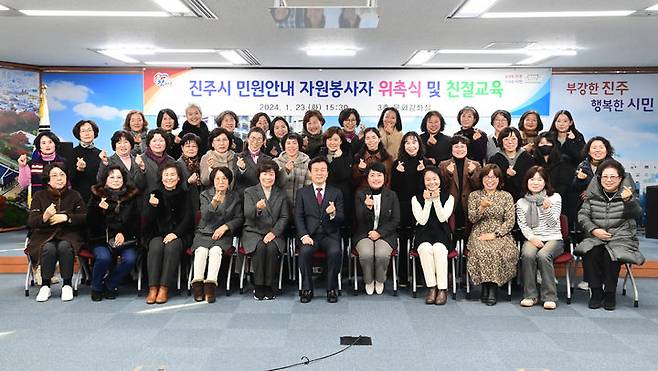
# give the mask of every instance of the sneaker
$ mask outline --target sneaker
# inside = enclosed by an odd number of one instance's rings
[[[373,295],[375,289],[375,285],[374,280],[373,282],[365,284],[365,290],[367,295]]]
[[[40,289],[36,299],[37,302],[43,302],[47,301],[50,297],[51,295],[51,291],[50,287],[46,286],[42,286]]]
[[[69,285],[65,285],[62,287],[61,294],[61,300],[64,301],[69,301],[73,300],[74,295],[72,287]]]
[[[379,295],[381,295],[384,291],[384,283],[382,282],[375,282],[375,292]]]
[[[577,288],[580,290],[586,291],[590,289],[589,288],[588,282],[584,281],[582,281],[577,284]]]
[[[523,307],[530,307],[534,306],[538,302],[536,298],[523,298],[525,299],[521,300],[520,305]]]
[[[545,301],[543,305],[543,308],[547,310],[553,310],[555,309],[557,305],[556,302],[552,301]]]

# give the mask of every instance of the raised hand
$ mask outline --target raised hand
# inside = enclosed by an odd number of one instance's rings
[[[157,207],[159,203],[159,199],[152,193],[151,192],[149,199],[149,204],[153,206],[153,207]]]
[[[417,166],[417,170],[418,172],[422,172],[425,168],[424,162],[421,160]]]
[[[629,201],[632,197],[633,196],[633,192],[632,188],[628,186],[624,186],[624,187],[621,193],[622,200],[625,202]]]
[[[238,156],[236,163],[237,167],[241,170],[245,170],[246,168],[246,164],[243,157],[242,156]]]
[[[400,161],[396,167],[396,170],[399,172],[405,172],[404,163],[405,162]]]
[[[53,216],[57,213],[55,204],[53,203],[51,203],[44,211],[43,217],[43,221],[45,222],[47,221]]]
[[[208,166],[208,167],[212,169],[214,165],[214,161],[213,157],[209,156],[208,156],[206,161]]]
[[[256,206],[258,210],[262,210],[266,208],[266,200],[264,199],[260,199],[256,204]]]
[[[455,170],[455,164],[456,163],[452,162],[447,165],[446,170],[451,174],[453,174]]]
[[[514,170],[512,166],[509,166],[506,171],[506,174],[511,177],[515,176],[517,172]]]
[[[288,174],[292,172],[294,168],[294,162],[293,160],[289,160],[286,164],[285,167],[286,171]]]
[[[188,179],[188,183],[190,184],[197,185],[199,180],[199,177],[197,173],[195,171]]]
[[[571,131],[570,130],[567,134],[568,139],[573,139],[571,140],[575,139],[575,134]]]
[[[103,150],[99,153],[99,157],[101,161],[105,166],[109,165],[109,160],[107,154],[108,153],[104,150]]]
[[[303,147],[304,149],[308,148],[309,144],[309,140],[307,136],[304,136],[303,139]]]
[[[471,174],[475,171],[477,167],[474,162],[469,161],[468,163],[467,170],[469,174]]]
[[[21,154],[23,155],[20,155],[17,161],[19,166],[22,167],[27,166],[27,155],[25,154]]]
[[[482,197],[480,201],[480,207],[481,209],[485,209],[490,206],[493,205],[492,201],[485,197]]]
[[[140,154],[135,157],[135,162],[139,168],[143,171],[145,170],[145,164],[141,154]]]
[[[374,201],[371,194],[366,194],[366,197],[364,201],[365,206],[369,209],[372,209],[374,206]]]
[[[576,174],[577,178],[581,180],[585,180],[587,178],[587,174],[580,168],[578,170],[577,168]]]
[[[326,209],[326,213],[330,215],[334,214],[336,212],[336,208],[334,202],[330,200],[329,205]]]
[[[342,148],[341,150],[340,145],[335,152],[334,157],[335,158],[340,157],[343,153]]]
[[[79,157],[77,159],[76,165],[76,169],[79,171],[83,171],[86,167],[86,163],[83,158]]]
[[[364,160],[363,158],[360,158],[359,162],[358,167],[360,170],[365,170],[367,166],[367,164]]]
[[[547,197],[545,197],[543,201],[542,206],[545,209],[549,209],[552,205],[552,204],[549,198]]]
[[[475,141],[481,138],[482,136],[482,135],[479,129],[475,128],[477,129],[474,129],[473,140]]]
[[[179,144],[181,142],[181,138],[179,136],[175,135],[174,138],[174,143]]]
[[[102,197],[98,205],[101,209],[106,210],[108,209],[109,205],[106,201],[107,199],[106,197]]]
[[[430,134],[427,143],[430,145],[435,145],[437,142],[435,135],[436,134]]]

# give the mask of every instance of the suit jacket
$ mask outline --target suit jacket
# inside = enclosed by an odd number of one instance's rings
[[[312,238],[318,233],[323,232],[331,238],[340,239],[340,233],[339,228],[343,224],[344,214],[344,209],[342,192],[337,188],[326,184],[322,205],[318,205],[315,193],[314,185],[311,184],[300,189],[297,193],[295,205],[295,222],[298,238],[308,235]],[[334,202],[336,209],[335,217],[332,220],[326,212],[329,202]]]
[[[245,250],[250,253],[254,251],[259,243],[268,232],[274,233],[276,238],[273,240],[281,254],[285,251],[286,246],[284,233],[287,227],[289,219],[289,207],[287,196],[284,191],[273,185],[269,198],[266,202],[266,208],[259,212],[255,204],[260,200],[266,198],[261,184],[258,184],[253,186],[246,188],[244,192],[244,222],[242,238],[242,244]]]
[[[236,155],[236,159],[233,163],[235,166],[233,172],[236,178],[235,183],[236,190],[240,193],[245,189],[259,183],[258,174],[258,166],[266,159],[271,159],[271,157],[267,156],[263,151],[259,154],[257,163],[254,162],[248,150]],[[245,169],[243,173],[237,166],[237,157],[243,157],[245,164]]]
[[[380,238],[384,240],[393,248],[397,249],[397,228],[400,222],[400,208],[398,199],[395,192],[385,188],[381,190],[381,198],[378,225],[375,230],[380,234]],[[354,229],[354,243],[368,237],[368,232],[373,230],[374,222],[374,206],[372,210],[367,208],[364,203],[367,194],[373,194],[369,188],[358,191],[356,196],[355,207],[356,222]]]

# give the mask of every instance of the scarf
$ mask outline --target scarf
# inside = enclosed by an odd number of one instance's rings
[[[332,151],[328,150],[326,157],[329,163],[331,164],[334,158],[336,151]]]
[[[112,189],[104,186],[104,190],[107,195],[108,195],[108,199],[111,201],[116,202],[116,204],[114,208],[114,213],[119,215],[121,203],[121,199],[125,194],[127,190],[125,183],[124,183],[120,189]]]
[[[191,158],[187,157],[184,155],[182,155],[181,158],[184,162],[190,174],[200,174],[200,161],[198,156],[193,157]]]
[[[54,161],[56,158],[56,152],[51,153],[53,154],[47,155],[46,155],[42,153],[39,151],[35,151],[34,156],[33,154],[33,159],[38,158],[40,157],[42,161],[49,162]]]
[[[538,226],[539,222],[539,216],[538,207],[542,205],[545,197],[546,197],[546,191],[542,189],[542,191],[534,195],[529,193],[525,195],[525,199],[529,204],[529,208],[526,212],[526,223],[530,228],[534,228]]]
[[[356,136],[356,132],[354,131],[350,133],[344,132],[344,134],[346,141],[350,143],[354,140]]]
[[[214,163],[214,167],[222,166],[226,166],[228,167],[231,162],[234,158],[236,153],[231,150],[227,150],[225,153],[220,153],[214,150],[207,151],[209,157],[213,159]]]
[[[163,152],[163,154],[159,156],[154,153],[150,148],[147,148],[145,153],[146,153],[147,158],[148,157],[155,162],[158,166],[158,167],[162,165],[167,159],[168,158],[167,154]]]
[[[82,148],[89,149],[94,149],[95,147],[95,146],[93,142],[87,144],[82,142],[79,142],[79,143]]]

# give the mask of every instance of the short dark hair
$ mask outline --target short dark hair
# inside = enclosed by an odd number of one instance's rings
[[[323,163],[327,166],[327,170],[329,166],[329,162],[326,157],[322,156],[317,156],[315,157],[309,161],[308,168],[309,172],[311,170],[313,165],[317,163]]]
[[[537,165],[530,167],[526,173],[523,178],[522,189],[524,194],[530,193],[528,186],[528,181],[536,175],[534,174],[539,174],[543,179],[545,183],[544,189],[549,197],[555,193],[555,192],[551,184],[550,178],[549,174],[544,167]]]
[[[401,132],[402,130],[402,126],[401,117],[399,111],[394,107],[387,107],[382,110],[377,126],[378,128],[382,128],[384,124],[383,120],[385,115],[387,111],[393,111],[396,115],[396,121],[395,126],[397,130]]]
[[[285,151],[285,143],[289,140],[294,140],[297,142],[300,152],[303,146],[303,139],[301,135],[297,133],[293,132],[289,132],[288,134],[284,136],[281,142],[282,145]]]
[[[201,144],[201,140],[199,136],[193,133],[189,132],[182,136],[180,143],[181,147],[185,145],[186,142],[191,141],[195,142],[198,148]]]
[[[544,139],[550,143],[552,147],[552,149],[549,155],[548,163],[545,163],[543,156],[538,150],[533,151],[532,155],[535,160],[536,164],[544,164],[547,166],[553,166],[553,164],[557,164],[560,159],[561,155],[561,151],[558,145],[556,140],[555,133],[551,132],[541,132],[535,137],[534,142],[534,148],[538,148],[540,145],[539,143]]]
[[[256,127],[257,122],[258,122],[261,117],[265,117],[267,122],[267,126],[270,130],[271,128],[271,124],[272,122],[269,116],[264,112],[259,112],[254,115],[250,121],[250,128]]]
[[[474,107],[470,106],[465,106],[458,112],[457,119],[458,122],[461,126],[461,116],[466,112],[470,112],[474,115],[474,119],[473,128],[479,121],[479,114],[477,110]]]
[[[57,136],[56,134],[51,131],[43,131],[39,133],[38,133],[34,140],[33,144],[35,148],[39,151],[41,151],[40,145],[40,141],[43,136],[48,137],[55,145],[55,153],[59,149],[61,141],[60,140]]]
[[[247,138],[249,138],[253,133],[257,133],[261,135],[264,141],[266,140],[266,136],[265,132],[262,128],[255,126],[248,131]]]
[[[57,162],[53,162],[48,164],[43,168],[42,174],[42,178],[43,184],[47,184],[50,180],[50,173],[53,169],[57,168],[63,171],[66,176],[68,182],[69,176],[68,171],[65,164],[63,163]]]
[[[239,119],[236,113],[230,110],[226,110],[222,112],[215,118],[215,122],[218,127],[221,127],[221,123],[227,115],[231,116],[234,120],[236,125],[236,127],[239,122]]]
[[[178,118],[176,114],[173,110],[168,108],[164,108],[159,111],[157,115],[156,121],[156,125],[159,129],[161,126],[161,124],[164,117],[164,114],[167,114],[170,118],[174,120],[174,124],[173,129],[174,130],[178,129],[179,125]]]
[[[146,146],[149,147],[151,142],[154,137],[154,136],[158,134],[162,136],[165,141],[166,145],[166,147],[165,151],[171,147],[171,139],[169,133],[167,133],[164,129],[160,128],[156,128],[151,130],[147,133],[146,140]]]
[[[176,170],[179,180],[176,186],[180,185],[183,180],[183,173],[181,168],[178,162],[169,160],[164,161],[159,167],[158,172],[158,179],[161,184],[162,179],[162,175],[165,170],[170,168],[174,168]]]
[[[427,123],[430,118],[434,116],[438,117],[440,121],[440,127],[439,132],[442,132],[444,130],[446,123],[444,118],[440,112],[435,110],[433,110],[426,113],[421,122],[421,124],[420,128],[421,132],[427,132]]]
[[[233,138],[230,132],[226,129],[222,127],[218,127],[218,128],[213,129],[210,133],[208,137],[208,148],[211,150],[215,149],[212,145],[212,144],[215,138],[219,137],[220,135],[224,135],[228,138],[229,144],[228,149],[232,148]]]
[[[257,172],[258,170],[258,176],[260,176],[260,174],[264,172],[273,171],[275,175],[275,184],[278,176],[279,168],[278,164],[274,161],[270,159],[266,159],[262,161],[258,164]]]
[[[385,178],[385,182],[387,180],[388,176],[385,165],[381,162],[377,161],[374,161],[369,164],[368,165],[365,171],[366,178],[368,176],[371,171],[380,172],[378,173],[383,173]]]
[[[483,178],[488,175],[492,170],[495,176],[497,177],[499,181],[497,186],[497,190],[502,190],[504,186],[504,181],[503,174],[499,166],[490,162],[489,164],[484,165],[480,172],[478,178],[479,186],[482,190],[484,187],[483,182]]]
[[[339,136],[341,140],[341,144],[345,143],[346,141],[345,136],[343,131],[340,127],[336,126],[332,126],[325,131],[323,135],[323,143],[327,144],[326,143],[327,140],[335,135]]]
[[[622,164],[618,161],[609,157],[597,166],[596,175],[600,184],[601,177],[604,170],[608,168],[612,168],[616,170],[621,180],[625,179],[625,173],[626,175],[625,169]]]
[[[105,186],[107,179],[112,171],[115,170],[119,170],[122,176],[123,180],[123,184],[126,185],[128,181],[128,175],[126,171],[125,171],[123,167],[117,164],[110,164],[109,166],[105,167],[104,171],[100,174],[99,180],[97,184],[101,187]]]
[[[611,144],[609,140],[601,136],[595,136],[588,141],[583,148],[582,158],[587,158],[585,159],[591,160],[589,153],[591,147],[594,141],[601,141],[606,148],[606,158],[612,158],[614,154],[614,149]]]
[[[232,183],[233,178],[233,174],[231,170],[228,167],[224,166],[218,166],[220,167],[213,168],[211,172],[210,171],[210,176],[211,184],[213,183],[216,176],[217,172],[221,172],[227,179],[229,184]]]
[[[308,132],[307,128],[307,124],[312,117],[316,117],[321,123],[322,127],[326,122],[321,112],[317,110],[309,110],[307,111],[306,111],[303,117],[303,130],[307,132]]]
[[[503,116],[507,121],[507,126],[511,126],[511,120],[512,118],[510,113],[506,110],[499,109],[499,110],[494,111],[491,116],[491,125],[494,126],[494,122],[495,118],[499,115]]]
[[[458,134],[453,136],[452,136],[450,140],[449,141],[449,145],[451,148],[456,144],[461,143],[467,145],[465,146],[469,146],[471,142],[469,138],[463,135]]]
[[[99,133],[99,129],[97,125],[94,121],[90,120],[79,120],[75,125],[72,130],[73,135],[76,139],[80,140],[80,131],[81,127],[85,124],[90,124],[94,133],[94,138],[97,138]]]
[[[281,116],[276,116],[276,117],[272,119],[270,124],[269,126],[269,130],[273,139],[274,138],[276,137],[274,133],[274,128],[277,121],[282,121],[285,125],[287,129],[288,132],[290,132],[290,128],[289,124],[285,118]],[[279,139],[283,139],[281,138],[276,138]]]
[[[114,132],[111,138],[111,147],[113,151],[116,151],[116,144],[123,138],[127,140],[130,144],[131,145],[131,149],[135,147],[135,142],[133,136],[127,131],[123,130],[119,130]]]
[[[353,108],[345,108],[339,113],[338,122],[341,127],[345,127],[344,126],[343,122],[347,120],[351,114],[354,114],[356,119],[356,126],[359,126],[361,122],[361,119],[359,114],[357,110]]]
[[[514,135],[517,139],[517,150],[522,147],[522,139],[521,134],[519,130],[511,126],[509,126],[501,130],[501,131],[498,137],[498,147],[502,149],[503,149],[503,139],[509,137],[510,135]]]
[[[133,114],[138,114],[140,115],[142,119],[144,124],[143,125],[142,132],[146,132],[148,129],[148,123],[144,115],[141,111],[135,110],[130,110],[127,114],[125,119],[124,122],[123,129],[127,131],[131,131],[130,124],[130,120]]]
[[[543,125],[540,114],[535,110],[529,110],[525,112],[524,112],[522,116],[520,118],[518,126],[521,131],[525,130],[524,126],[524,122],[525,118],[532,114],[536,115],[537,119],[537,127],[536,131],[539,132],[543,130]]]

